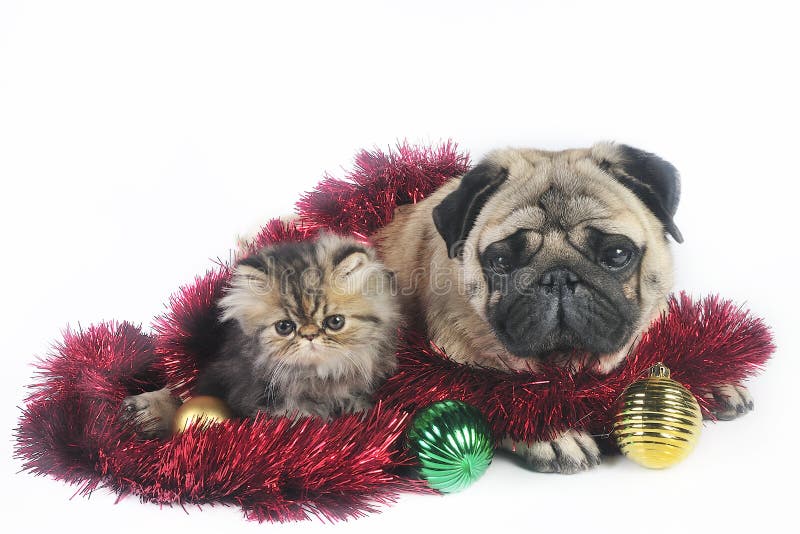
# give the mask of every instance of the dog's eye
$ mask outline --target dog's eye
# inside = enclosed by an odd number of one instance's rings
[[[334,315],[327,317],[324,321],[324,327],[330,330],[335,331],[341,330],[345,324],[345,320],[344,316],[340,315]]]
[[[612,246],[604,249],[601,254],[600,259],[600,263],[605,267],[612,270],[618,270],[624,268],[631,260],[633,256],[632,250],[624,247]]]
[[[491,269],[495,272],[499,274],[507,274],[511,270],[512,266],[510,259],[505,256],[499,255],[492,258],[489,262]]]
[[[278,334],[282,336],[287,336],[294,332],[296,325],[293,321],[289,320],[281,320],[275,323],[275,329]]]

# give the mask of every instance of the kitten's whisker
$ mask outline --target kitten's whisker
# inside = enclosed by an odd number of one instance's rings
[[[287,373],[289,365],[287,361],[280,359],[276,365],[271,371],[268,380],[267,394],[268,400],[277,401],[277,392],[285,374]]]
[[[367,370],[366,365],[362,362],[357,359],[349,350],[343,353],[346,359],[350,361],[358,372],[360,372],[362,376],[368,384],[372,384],[372,378],[371,373]]]
[[[348,351],[344,351],[340,353],[343,358],[351,364],[347,369],[347,374],[357,375],[358,373],[363,372],[358,363],[352,355]]]

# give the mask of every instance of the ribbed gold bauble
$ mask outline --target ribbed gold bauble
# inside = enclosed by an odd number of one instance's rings
[[[209,396],[197,396],[190,399],[180,406],[175,415],[172,428],[174,433],[181,433],[191,424],[195,424],[206,426],[212,423],[223,421],[232,417],[232,413],[225,402],[215,397]]]
[[[669,369],[659,362],[651,368],[649,377],[635,382],[624,391],[614,423],[613,434],[620,449],[626,456],[644,467],[660,469],[672,466],[686,457],[691,451],[698,440],[702,424],[702,417],[699,405],[693,395],[679,383],[671,379]]]

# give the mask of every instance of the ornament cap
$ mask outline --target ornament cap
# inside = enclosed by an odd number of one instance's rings
[[[662,363],[663,362],[658,362],[652,366],[649,370],[649,376],[652,378],[656,377],[661,378],[670,378],[671,373],[669,368]]]

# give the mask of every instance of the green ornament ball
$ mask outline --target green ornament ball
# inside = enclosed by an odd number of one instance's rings
[[[407,448],[419,463],[419,473],[431,488],[446,493],[456,492],[464,489],[482,476],[492,461],[494,453],[493,438],[486,419],[476,408],[463,402],[454,400],[444,400],[432,404],[419,411],[413,419],[407,432],[406,439]]]

